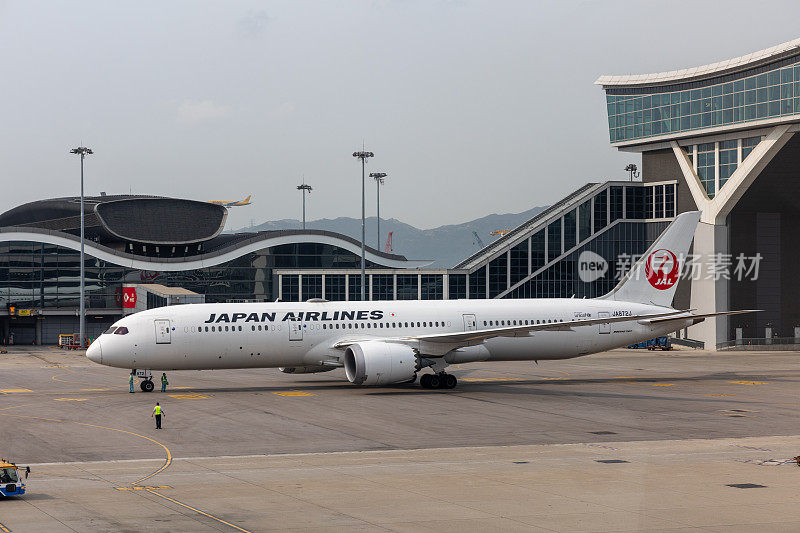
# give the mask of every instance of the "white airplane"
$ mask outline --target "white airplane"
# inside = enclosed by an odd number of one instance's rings
[[[151,370],[266,368],[277,367],[288,373],[317,373],[344,367],[347,379],[356,385],[383,385],[415,381],[419,371],[429,367],[433,372],[421,375],[420,383],[423,388],[455,388],[456,377],[444,371],[450,365],[482,361],[539,360],[567,359],[633,344],[671,333],[714,316],[753,312],[745,311],[699,314],[670,308],[681,269],[681,258],[687,254],[701,213],[689,212],[679,215],[610,293],[597,299],[499,299],[477,300],[331,302],[320,300],[297,303],[229,303],[182,305],[147,310],[121,319],[91,344],[86,353],[90,360],[108,366],[139,370],[142,391],[152,390]]]

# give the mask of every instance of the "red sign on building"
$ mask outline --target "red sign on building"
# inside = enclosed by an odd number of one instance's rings
[[[137,296],[135,287],[123,287],[122,300],[123,300],[122,305],[123,308],[135,308]]]

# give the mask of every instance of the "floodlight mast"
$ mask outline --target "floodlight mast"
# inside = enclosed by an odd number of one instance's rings
[[[297,186],[297,189],[302,191],[302,229],[305,230],[306,228],[306,211],[305,198],[306,192],[310,193],[313,190],[311,186],[304,183]]]
[[[634,178],[639,178],[641,172],[637,172],[638,168],[636,164],[631,163],[626,166],[624,170],[629,173],[630,181],[633,181]]]
[[[375,173],[371,173],[368,175],[376,181],[377,196],[377,234],[376,249],[380,250],[381,241],[380,230],[380,186],[384,184],[384,180],[388,174],[381,172],[376,172]]]
[[[82,146],[69,151],[73,154],[79,154],[81,159],[80,205],[80,286],[79,335],[78,346],[83,347],[85,343],[85,265],[84,257],[85,233],[84,210],[84,162],[85,156],[93,154],[93,151],[89,148]]]
[[[365,165],[367,158],[374,157],[374,153],[366,151],[363,150],[355,152],[351,155],[361,160],[362,168],[362,220],[361,257],[361,285],[360,289],[361,301],[366,301],[365,282]]]

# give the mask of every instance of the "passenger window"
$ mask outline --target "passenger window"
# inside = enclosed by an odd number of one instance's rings
[[[115,330],[114,334],[119,335],[124,335],[128,334],[129,331],[128,328],[123,326],[124,327],[120,327]]]
[[[242,326],[238,326],[238,330],[241,331],[242,331]]]

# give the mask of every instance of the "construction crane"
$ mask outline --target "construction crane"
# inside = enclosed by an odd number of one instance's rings
[[[495,236],[502,236],[511,231],[511,229],[502,229],[500,230],[495,230],[491,232],[490,231],[490,235]]]
[[[472,231],[472,233],[478,245],[482,248],[486,247],[484,243],[476,231]],[[476,242],[473,242],[473,246],[475,243]]]
[[[393,253],[393,247],[392,240],[393,232],[389,232],[387,238],[385,246],[385,253]]]

